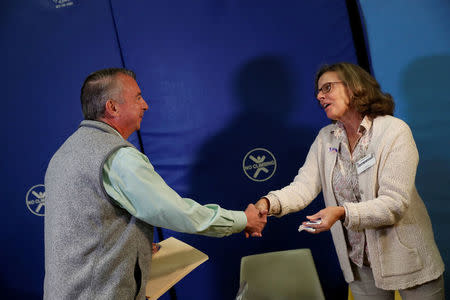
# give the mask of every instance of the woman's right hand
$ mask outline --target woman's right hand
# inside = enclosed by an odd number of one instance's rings
[[[268,199],[263,197],[255,203],[255,207],[261,212],[267,211],[268,213],[270,208],[270,203]]]

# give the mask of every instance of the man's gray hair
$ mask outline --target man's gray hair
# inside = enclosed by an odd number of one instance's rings
[[[81,89],[81,102],[83,115],[86,120],[97,120],[104,116],[106,102],[110,99],[114,99],[118,101],[122,101],[121,94],[122,87],[119,81],[115,78],[117,74],[121,73],[136,79],[136,75],[133,71],[122,68],[110,68],[97,71],[89,75],[85,80]]]

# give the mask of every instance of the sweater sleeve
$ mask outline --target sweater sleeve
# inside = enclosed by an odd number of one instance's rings
[[[271,208],[270,213],[278,217],[280,217],[289,213],[301,210],[311,203],[313,199],[315,199],[321,190],[321,183],[318,158],[320,133],[319,135],[311,146],[303,166],[299,169],[298,173],[292,182],[287,186],[279,190],[269,192],[266,197],[274,207],[277,207],[276,211]]]

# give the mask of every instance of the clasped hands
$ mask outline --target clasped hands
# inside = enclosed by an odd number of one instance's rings
[[[267,222],[267,218],[268,210],[266,209],[261,210],[257,208],[254,204],[249,204],[244,212],[247,218],[247,224],[244,230],[246,238],[250,236],[255,237],[262,237],[262,232]]]
[[[256,205],[250,204],[245,211],[247,218],[247,226],[245,229],[245,234],[248,239],[249,236],[256,237],[262,237],[262,232],[267,222],[267,215],[270,208],[270,204],[267,198],[262,198],[254,204]],[[314,233],[316,234],[324,231],[328,231],[335,223],[337,221],[345,218],[345,209],[340,206],[331,206],[323,209],[313,215],[306,217],[310,221],[321,220],[320,224],[307,225],[310,227],[315,229]],[[303,222],[304,225],[307,222]]]

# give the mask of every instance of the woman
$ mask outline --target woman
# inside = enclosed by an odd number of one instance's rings
[[[315,229],[314,234],[330,230],[345,279],[349,283],[355,299],[394,299],[394,290],[399,290],[403,299],[444,299],[443,262],[435,243],[430,220],[423,202],[417,192],[414,184],[418,158],[418,152],[408,125],[393,116],[394,104],[391,96],[382,92],[376,80],[360,67],[347,63],[340,63],[329,66],[324,66],[318,72],[315,79],[316,97],[327,116],[334,123],[322,128],[311,147],[305,162],[292,183],[280,190],[273,191],[258,201],[256,205],[260,210],[268,209],[270,214],[278,217],[304,209],[322,190],[326,208],[307,218],[311,221],[321,220],[320,224],[307,225]]]

